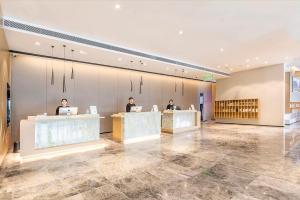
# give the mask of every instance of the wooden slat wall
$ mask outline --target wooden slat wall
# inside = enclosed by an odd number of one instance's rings
[[[0,29],[0,166],[10,146],[11,140],[11,136],[10,127],[7,128],[6,117],[6,113],[7,105],[6,101],[7,97],[6,92],[7,94],[7,83],[10,83],[10,67],[9,60],[10,62],[9,54],[7,50],[7,46],[4,35],[3,30],[4,29]]]

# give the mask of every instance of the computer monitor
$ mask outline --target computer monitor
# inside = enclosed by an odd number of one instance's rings
[[[192,103],[191,106],[191,110],[195,110],[195,107]]]
[[[153,106],[151,110],[151,111],[156,112],[158,112],[158,106],[157,105],[153,105]]]
[[[66,108],[62,107],[59,109],[59,115],[77,115],[78,111],[78,108],[76,107],[64,107]]]
[[[141,112],[142,110],[142,106],[132,106],[130,112]]]

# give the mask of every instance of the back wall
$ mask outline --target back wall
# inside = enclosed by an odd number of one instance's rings
[[[181,93],[181,78],[176,78],[162,75],[158,75],[127,70],[77,63],[73,64],[75,79],[71,80],[71,76],[72,62],[66,62],[66,86],[67,92],[63,93],[62,88],[64,68],[63,61],[26,55],[18,55],[12,58],[12,124],[13,122],[12,130],[15,140],[19,140],[19,124],[21,119],[26,119],[27,116],[47,113],[54,116],[56,107],[60,104],[60,98],[67,98],[70,105],[79,107],[79,113],[85,113],[89,105],[96,105],[101,116],[107,117],[101,120],[101,132],[112,132],[112,120],[110,116],[114,113],[123,112],[130,96],[135,97],[137,105],[142,105],[144,111],[149,111],[155,103],[161,110],[165,108],[170,98],[174,99],[176,105],[178,105],[183,109],[187,109],[192,103],[199,110],[199,96],[201,92],[204,93],[205,101],[204,119],[210,119],[212,114],[211,101],[211,83],[187,79],[183,79],[185,91],[183,97]],[[143,78],[142,94],[139,94],[139,82],[142,75]],[[52,64],[53,64],[54,80],[54,85],[51,85]],[[133,91],[131,91],[131,85],[130,80],[133,80]],[[175,92],[175,80],[177,83],[177,92]]]

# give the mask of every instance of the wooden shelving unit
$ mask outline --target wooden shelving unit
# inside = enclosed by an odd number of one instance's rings
[[[214,114],[216,119],[258,119],[259,108],[258,103],[258,99],[241,99],[237,100],[227,100],[215,101],[215,107]]]
[[[289,107],[291,111],[294,110],[300,110],[300,102],[289,102]]]

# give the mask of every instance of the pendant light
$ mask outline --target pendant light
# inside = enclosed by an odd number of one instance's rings
[[[184,84],[183,79],[184,69],[182,69],[182,96],[184,96]]]
[[[131,83],[130,89],[131,87],[130,91],[133,92],[133,82],[134,81],[130,80],[130,85]]]
[[[71,75],[71,79],[72,81],[75,77],[74,76],[74,67],[73,69],[74,61],[74,56],[73,58],[74,54],[74,50],[72,48],[71,52],[72,56],[72,66]]]
[[[177,80],[176,75],[177,69],[175,69],[175,94],[177,91]]]
[[[66,45],[63,45],[64,51],[64,69],[63,82],[63,93],[67,92],[66,91],[66,82],[65,69],[65,51]]]
[[[142,89],[143,81],[143,77],[141,75],[140,80],[140,87],[139,94],[142,94]]]
[[[52,44],[51,49],[52,47],[52,52],[51,57],[52,55],[51,64],[51,85],[54,85],[54,75],[53,62],[53,55],[54,47]]]

